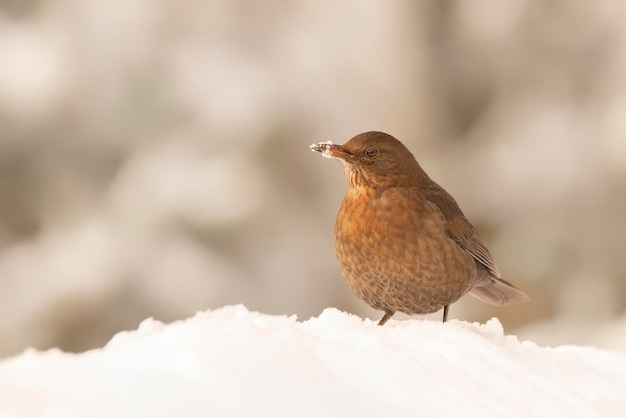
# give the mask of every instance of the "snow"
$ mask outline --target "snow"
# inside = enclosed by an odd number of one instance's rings
[[[626,408],[626,356],[582,346],[543,347],[505,335],[497,318],[481,324],[453,320],[447,323],[420,319],[391,320],[384,326],[329,308],[318,317],[299,323],[295,317],[273,316],[249,311],[242,305],[197,314],[192,318],[167,325],[151,319],[143,321],[137,330],[117,334],[105,347],[79,354],[69,354],[54,350],[39,352],[32,350],[0,362],[0,417],[307,417],[413,417],[417,416],[544,417],[622,417]]]
[[[325,141],[327,142],[322,142],[315,144],[311,144],[310,147],[311,150],[316,152],[320,152],[322,156],[326,157],[331,159],[334,158],[330,152],[331,146],[332,145],[333,145],[332,141]],[[323,147],[324,151],[320,151]]]

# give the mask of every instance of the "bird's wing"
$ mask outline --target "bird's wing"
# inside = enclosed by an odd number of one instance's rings
[[[433,182],[421,191],[424,198],[434,204],[438,208],[445,220],[446,230],[450,238],[454,240],[460,247],[488,269],[491,275],[497,278],[501,278],[501,275],[484,241],[477,230],[467,219],[452,196],[437,184]]]

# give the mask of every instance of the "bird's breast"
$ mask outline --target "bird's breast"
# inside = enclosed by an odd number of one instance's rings
[[[363,299],[377,309],[390,309],[416,313],[422,311],[436,310],[452,299],[456,300],[465,292],[469,282],[473,279],[475,264],[446,234],[445,222],[436,207],[421,198],[417,191],[410,189],[393,189],[380,192],[369,190],[351,190],[342,202],[335,227],[335,247],[341,270],[351,288]]]
[[[440,235],[445,233],[445,227],[443,218],[432,205],[420,198],[419,193],[410,189],[392,189],[380,192],[363,188],[351,188],[349,192],[342,203],[337,219],[336,228],[337,232],[348,237],[357,236],[363,236],[375,238],[386,241],[386,237],[398,239],[419,235]]]
[[[386,270],[390,270],[392,265],[410,266],[414,269],[421,264],[420,259],[426,252],[424,247],[442,239],[445,234],[442,220],[426,203],[410,193],[391,190],[381,193],[363,191],[349,193],[344,200],[338,214],[335,231],[335,243],[338,256],[351,263],[374,266],[384,266]]]

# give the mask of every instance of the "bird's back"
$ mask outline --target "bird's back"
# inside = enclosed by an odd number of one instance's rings
[[[444,220],[446,232],[451,239],[465,252],[475,260],[477,272],[475,282],[470,293],[474,296],[485,302],[496,305],[504,305],[512,303],[523,302],[530,300],[526,294],[503,279],[499,270],[483,239],[476,228],[468,220],[452,196],[436,183],[428,178],[429,181],[423,182],[421,188],[421,193],[425,199],[433,203],[439,210]]]

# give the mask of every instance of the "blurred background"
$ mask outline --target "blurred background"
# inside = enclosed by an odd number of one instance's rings
[[[104,345],[118,330],[133,329],[147,316],[170,322],[229,304],[245,304],[249,309],[306,319],[331,306],[377,320],[380,316],[351,293],[338,270],[333,247],[333,221],[347,187],[341,165],[309,151],[309,143],[330,140],[338,144],[363,131],[383,130],[404,141],[433,179],[449,191],[483,234],[504,276],[531,295],[531,303],[503,308],[490,307],[468,296],[452,306],[451,317],[475,322],[498,316],[507,331],[542,344],[586,344],[626,352],[626,3],[616,1],[402,1],[352,0],[320,1],[184,0],[170,3],[144,0],[0,0],[0,356],[12,355],[30,347],[80,351]]]

